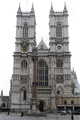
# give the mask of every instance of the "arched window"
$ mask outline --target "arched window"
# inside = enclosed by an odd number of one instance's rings
[[[57,62],[57,67],[62,67],[63,65],[63,63],[61,59],[58,59]]]
[[[56,37],[62,37],[62,27],[60,23],[58,23],[56,27]]]
[[[27,68],[27,61],[25,60],[23,60],[21,64],[21,68]]]
[[[63,95],[63,90],[62,86],[58,86],[56,90],[57,95]]]
[[[6,104],[4,103],[2,103],[2,107],[6,107]]]
[[[26,100],[26,90],[24,90],[23,93],[23,99]]]
[[[58,96],[60,93],[60,91],[58,89],[57,92]]]
[[[21,89],[21,98],[22,100],[26,100],[26,88],[23,86]]]
[[[40,60],[37,65],[37,80],[38,86],[48,86],[48,67],[44,60]]]
[[[64,102],[65,106],[67,103],[66,99]]]
[[[74,104],[74,101],[72,99],[71,104]]]
[[[23,30],[23,37],[28,37],[28,28],[27,23],[24,23]]]

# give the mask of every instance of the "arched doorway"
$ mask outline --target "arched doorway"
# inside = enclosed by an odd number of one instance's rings
[[[42,101],[40,101],[39,108],[39,109],[42,113],[44,110],[44,102]]]
[[[6,107],[6,104],[4,103],[2,103],[2,107]]]

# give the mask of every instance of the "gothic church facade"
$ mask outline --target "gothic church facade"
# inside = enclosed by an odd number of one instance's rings
[[[69,45],[68,26],[69,28],[68,21],[68,12],[65,4],[63,11],[61,12],[56,12],[53,10],[53,6],[51,4],[51,7],[49,15],[49,32],[50,30],[49,37],[49,49],[46,45],[42,39],[41,41],[37,47],[38,56],[37,67],[36,65],[37,71],[37,76],[36,74],[37,84],[37,99],[38,97],[40,103],[39,107],[40,111],[54,111],[57,106],[58,110],[63,110],[63,109],[67,110],[72,109],[79,109],[79,107],[80,95],[78,94],[77,79],[76,73],[73,71],[71,71],[71,54],[69,50]],[[13,72],[11,81],[10,94],[10,99],[11,109],[17,109],[21,110],[24,109],[26,110],[30,108],[30,99],[32,96],[32,92],[33,72],[33,63],[31,59],[32,51],[33,46],[36,46],[36,24],[35,13],[33,4],[30,12],[23,12],[21,11],[21,7],[19,6],[17,13],[16,37],[15,47],[15,51],[13,56],[14,60],[13,67]]]

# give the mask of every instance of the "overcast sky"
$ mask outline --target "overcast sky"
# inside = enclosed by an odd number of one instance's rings
[[[2,0],[0,3],[0,91],[3,90],[4,95],[8,95],[9,93],[10,85],[10,81],[13,71],[13,53],[15,50],[15,46],[16,28],[16,15],[18,8],[20,2],[21,5],[21,9],[23,12],[32,10],[31,9],[32,3],[34,4],[35,13],[36,17],[36,38],[37,44],[40,42],[42,37],[47,46],[48,46],[49,42],[49,13],[51,5],[51,1],[52,2],[54,11],[63,11],[64,5],[65,1],[66,2],[67,10],[68,8],[69,17],[68,21],[69,25],[69,40],[70,44],[69,45],[69,49],[72,55],[71,60],[71,69],[75,68],[74,69],[76,72],[79,83],[80,83],[80,28],[80,0]]]

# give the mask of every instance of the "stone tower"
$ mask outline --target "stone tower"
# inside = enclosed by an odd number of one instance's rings
[[[50,52],[49,50],[51,57],[52,55],[51,60],[51,73],[52,85],[53,83],[52,88],[53,86],[52,93],[52,98],[54,98],[54,96],[61,95],[67,96],[71,96],[72,95],[71,90],[71,66],[70,59],[71,55],[69,51],[69,43],[68,38],[69,40],[68,31],[68,12],[66,7],[66,3],[62,12],[56,12],[53,10],[53,6],[51,5],[50,13],[49,18],[50,19],[49,23],[50,35],[49,39],[50,39],[49,43],[50,47]],[[52,100],[52,102],[53,107],[55,103],[53,101],[54,101],[56,100]]]
[[[21,9],[20,4],[17,12],[17,17],[16,34],[15,51],[13,56],[14,60],[14,63],[13,72],[11,86],[12,90],[11,88],[11,108],[20,109],[26,109],[28,106],[29,100],[31,97],[31,92],[32,76],[33,64],[31,60],[32,48],[35,44],[36,46],[35,33],[35,27],[36,23],[35,18],[35,14],[33,4],[30,12],[22,12]],[[26,100],[27,98],[27,102]]]

